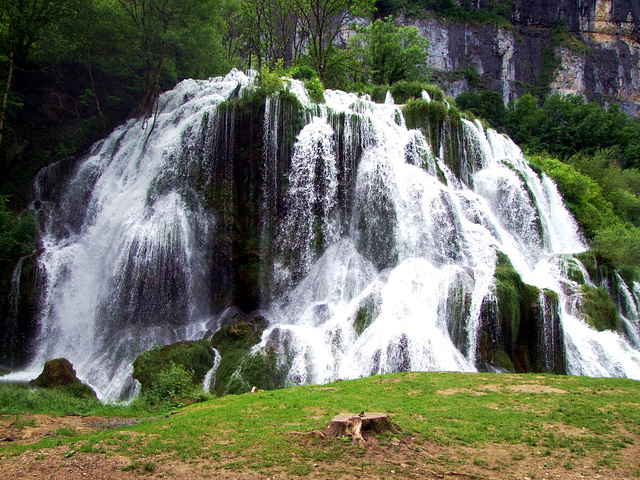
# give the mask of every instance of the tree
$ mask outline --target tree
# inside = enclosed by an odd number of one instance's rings
[[[300,14],[292,0],[241,0],[240,5],[242,31],[248,45],[251,54],[256,55],[258,67],[262,67],[263,62],[273,67],[279,59],[283,59],[283,66],[289,67],[298,53],[300,40],[298,33]]]
[[[103,0],[102,5],[103,14],[111,17],[108,21],[114,26],[112,38],[113,42],[109,47],[109,52],[137,83],[140,93],[138,112],[143,115],[151,112],[161,91],[171,86],[181,77],[180,73],[184,72],[191,76],[200,76],[220,73],[220,65],[216,58],[225,58],[219,32],[223,25],[217,13],[217,3],[213,0],[116,0],[116,8],[111,9],[107,1]]]
[[[403,80],[424,80],[427,74],[428,68],[427,62],[428,56],[429,41],[421,35],[416,27],[399,27],[395,25],[392,17],[388,17],[383,20],[379,19],[365,27],[357,28],[357,34],[350,40],[350,44],[358,53],[364,67],[364,81],[371,81],[376,84],[391,84]]]
[[[2,0],[0,4],[0,37],[1,53],[6,63],[6,73],[0,109],[0,142],[1,142],[15,67],[23,65],[26,61],[32,48],[40,38],[44,30],[58,13],[53,0]]]
[[[337,55],[334,43],[339,34],[359,16],[368,16],[374,9],[374,0],[292,0],[299,13],[301,25],[308,38],[307,45],[311,60],[323,83],[325,83],[330,70],[335,64],[343,62],[344,59]]]
[[[490,121],[492,126],[495,128],[503,126],[507,114],[507,110],[504,105],[502,97],[500,93],[489,90],[484,90],[479,93],[469,92],[464,92],[456,97],[456,104],[460,110],[464,110],[469,111],[476,116],[484,119]]]

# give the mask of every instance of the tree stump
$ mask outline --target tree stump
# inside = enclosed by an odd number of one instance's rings
[[[385,433],[383,432],[400,433],[400,428],[392,422],[390,417],[387,414],[375,412],[367,413],[363,412],[359,414],[347,413],[340,414],[334,417],[331,422],[322,432],[325,436],[340,437],[352,437],[354,444],[361,445],[365,444],[364,432]]]

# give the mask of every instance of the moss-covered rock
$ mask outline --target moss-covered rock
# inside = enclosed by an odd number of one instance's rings
[[[499,252],[495,273],[495,296],[485,299],[481,311],[481,327],[478,345],[479,368],[483,369],[522,372],[540,372],[565,373],[564,344],[564,336],[558,313],[558,295],[550,290],[542,290],[523,282],[506,255]]]
[[[218,395],[246,393],[254,386],[263,389],[272,389],[282,385],[277,380],[275,371],[276,359],[275,353],[258,352],[252,354],[251,349],[260,342],[267,323],[264,317],[257,316],[250,319],[234,320],[222,326],[211,338],[211,342],[221,355],[220,363],[217,370],[215,384],[212,390]]]
[[[212,368],[214,360],[214,353],[210,341],[204,339],[197,341],[184,341],[165,346],[156,345],[136,358],[133,363],[133,372],[132,377],[140,382],[143,393],[153,389],[162,373],[168,371],[175,365],[180,366],[190,373],[194,385],[201,384],[207,371]]]
[[[35,379],[30,382],[30,385],[42,388],[49,388],[47,389],[59,388],[77,397],[98,399],[93,389],[79,380],[71,363],[66,358],[59,358],[46,362],[42,373]]]
[[[609,330],[620,331],[621,327],[621,320],[617,308],[612,299],[608,290],[604,287],[591,287],[587,285],[582,285],[582,304],[580,309],[584,316],[585,321],[594,328],[600,331]]]
[[[450,289],[447,298],[447,326],[449,334],[454,344],[464,356],[468,354],[468,322],[472,299],[472,293],[465,290],[463,283],[456,283]]]

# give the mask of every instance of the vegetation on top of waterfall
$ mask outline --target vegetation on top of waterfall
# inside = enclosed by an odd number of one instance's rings
[[[85,434],[48,436],[33,444],[7,443],[0,451],[2,462],[28,450],[54,454],[58,463],[61,450],[46,450],[67,445],[69,451],[115,453],[135,463],[168,461],[172,463],[206,464],[207,471],[234,471],[247,475],[270,474],[276,469],[287,477],[315,473],[326,477],[350,476],[357,468],[367,477],[395,475],[390,471],[402,472],[395,463],[382,462],[372,465],[372,459],[404,447],[407,454],[425,458],[429,470],[462,472],[483,465],[473,476],[511,478],[510,465],[524,465],[541,458],[566,478],[575,475],[577,465],[592,465],[589,471],[606,477],[609,470],[627,465],[630,452],[640,434],[640,383],[629,379],[574,377],[533,374],[526,375],[433,372],[429,373],[402,373],[336,382],[323,386],[311,385],[249,395],[227,396],[182,409],[175,414],[120,428]],[[350,446],[344,439],[323,439],[291,434],[322,429],[340,412],[387,412],[402,429],[402,435],[378,435],[379,447],[368,449]],[[482,463],[469,456],[458,457],[452,467],[451,457],[423,455],[434,450],[440,449],[485,451],[499,449],[507,452],[505,457],[488,458]],[[17,421],[29,421],[29,417],[16,417]],[[0,409],[7,404],[0,400]],[[0,399],[4,390],[0,384]]]

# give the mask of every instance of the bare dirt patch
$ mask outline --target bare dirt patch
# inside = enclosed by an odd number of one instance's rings
[[[522,384],[518,385],[513,385],[506,387],[513,392],[525,393],[546,394],[544,393],[566,394],[567,391],[553,387],[545,386],[547,385],[531,384]]]
[[[499,393],[502,391],[502,387],[500,385],[494,384],[487,384],[481,386],[475,387],[479,390],[484,391],[490,391],[495,393]]]
[[[35,414],[31,415],[0,415],[0,447],[9,444],[35,443],[47,437],[59,435],[66,435],[90,433],[118,427],[135,425],[139,423],[139,419],[119,417],[81,416],[60,416],[44,414]]]
[[[463,393],[468,393],[477,396],[482,396],[487,395],[487,393],[474,390],[466,388],[462,388],[456,389],[452,388],[450,389],[438,390],[437,393],[441,395],[453,395]]]
[[[402,381],[402,379],[400,378],[383,378],[378,380],[377,380],[373,383],[398,383]]]

